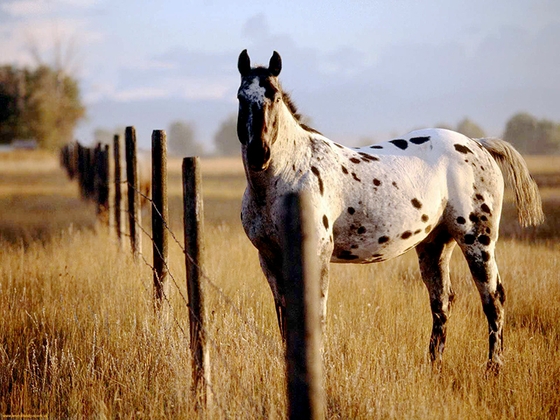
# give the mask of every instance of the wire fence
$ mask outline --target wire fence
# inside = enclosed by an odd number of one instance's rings
[[[146,229],[134,209],[124,209],[123,205],[109,202],[117,196],[108,192],[123,186],[132,191],[151,207],[151,218],[159,218],[168,235],[183,254],[188,262],[198,269],[204,285],[214,291],[222,302],[237,316],[244,326],[262,342],[272,349],[281,347],[280,342],[273,339],[220,287],[217,281],[209,276],[206,269],[198,265],[197,261],[187,250],[158,208],[151,197],[139,188],[137,183],[126,179],[115,182],[112,178],[109,169],[111,165],[108,146],[98,145],[94,148],[85,147],[76,142],[65,146],[61,152],[61,163],[71,179],[78,179],[82,198],[95,201],[100,223],[110,229],[121,226],[118,236],[120,242],[122,237],[134,240],[129,224],[128,231],[121,230],[126,224],[111,222],[110,213],[115,207],[119,209],[121,215],[127,215],[141,233],[152,245],[153,251],[163,262],[166,273],[171,281],[166,283],[175,289],[180,298],[179,304],[185,307],[190,317],[198,326],[212,350],[212,361],[218,362],[237,382],[241,384],[239,372],[231,366],[222,350],[219,339],[213,337],[207,325],[198,313],[193,310],[184,292],[184,287],[169,265],[168,260],[154,239],[151,232]],[[168,292],[163,288],[163,302],[166,306],[167,313],[183,338],[187,340],[192,339],[183,326],[182,320],[178,319]],[[212,403],[227,418],[225,403],[211,382],[205,374],[202,379],[206,388],[212,395]],[[153,263],[149,261],[140,249],[139,256],[142,263],[150,269],[154,276],[160,275]],[[258,405],[252,390],[239,388],[245,399],[254,406]],[[269,352],[263,352],[268,357],[273,357]],[[115,161],[113,165],[121,165],[120,161]],[[144,287],[148,294],[148,288]]]

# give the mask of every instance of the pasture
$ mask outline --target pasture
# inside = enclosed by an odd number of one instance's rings
[[[170,239],[170,323],[162,323],[154,317],[152,307],[152,270],[144,263],[135,264],[126,245],[122,248],[104,226],[96,224],[94,206],[80,201],[77,184],[67,179],[55,156],[37,152],[0,155],[0,414],[85,418],[197,418],[191,392],[191,380],[184,258],[178,245]],[[556,418],[560,417],[560,190],[559,157],[529,157],[527,161],[541,189],[547,221],[541,228],[522,231],[516,226],[510,198],[506,200],[497,257],[506,293],[505,365],[499,376],[486,376],[487,325],[476,290],[462,256],[456,249],[450,271],[457,296],[448,326],[448,337],[442,373],[433,372],[427,356],[431,317],[427,291],[420,278],[414,250],[395,260],[371,265],[332,265],[327,332],[325,339],[325,388],[328,418],[463,419]],[[203,161],[203,181],[209,278],[206,283],[213,403],[207,418],[283,418],[286,410],[283,351],[270,290],[258,264],[257,253],[242,230],[238,214],[245,181],[240,159]],[[180,161],[169,162],[170,227],[182,243]],[[144,237],[144,255],[151,261],[151,243]]]

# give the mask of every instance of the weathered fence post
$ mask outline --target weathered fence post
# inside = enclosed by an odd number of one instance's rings
[[[203,290],[201,282],[204,272],[204,243],[203,206],[199,157],[189,157],[183,159],[182,168],[183,188],[184,227],[185,253],[190,322],[190,342],[193,361],[193,372],[194,390],[197,395],[199,403],[203,408],[208,407],[210,398],[209,388],[210,384],[210,369],[209,354],[206,345],[206,336],[205,331],[206,313]]]
[[[99,143],[95,148],[94,163],[94,194],[97,210],[96,210],[98,218],[101,222],[105,223],[109,222],[109,160],[109,145],[103,145]]]
[[[287,314],[286,363],[289,415],[289,419],[324,419],[324,399],[322,387],[322,363],[320,351],[321,335],[319,303],[320,293],[318,262],[313,217],[313,209],[307,194],[303,193],[299,195],[293,194],[288,195],[285,200],[284,230],[282,234],[283,252],[283,268]]]
[[[88,150],[79,143],[77,144],[78,150],[78,178],[80,189],[81,196],[83,200],[87,199],[87,163],[88,155],[87,157]]]
[[[113,138],[113,147],[114,169],[114,204],[113,208],[114,214],[115,228],[118,240],[120,246],[122,246],[122,216],[121,207],[122,201],[121,178],[121,157],[120,155],[121,151],[120,136],[116,133]]]
[[[168,257],[168,233],[167,229],[168,215],[167,176],[167,164],[166,133],[162,130],[154,130],[152,134],[152,200],[153,204],[152,211],[153,262],[154,270],[153,278],[154,284],[154,303],[156,310],[161,311],[163,300],[167,295]]]
[[[85,147],[86,155],[86,171],[85,175],[86,179],[86,195],[87,199],[92,200],[94,199],[95,189],[95,176],[94,167],[95,153],[95,149],[90,147]]]
[[[135,259],[138,260],[141,253],[142,246],[140,233],[141,219],[139,208],[139,186],[138,171],[136,153],[136,133],[134,127],[130,126],[125,129],[126,166],[128,190],[128,211],[129,229],[132,252]]]

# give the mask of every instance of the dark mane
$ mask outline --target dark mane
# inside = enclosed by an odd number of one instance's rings
[[[290,111],[294,118],[303,129],[307,131],[312,133],[321,134],[320,132],[310,127],[302,122],[302,115],[299,113],[295,104],[288,93],[282,91],[282,95],[283,101]]]

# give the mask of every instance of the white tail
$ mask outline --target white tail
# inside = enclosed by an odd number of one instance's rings
[[[540,224],[544,221],[544,217],[541,199],[537,185],[531,176],[523,158],[510,144],[503,140],[495,138],[483,138],[478,140],[482,145],[493,157],[499,165],[506,180],[514,191],[519,223],[523,227]]]

